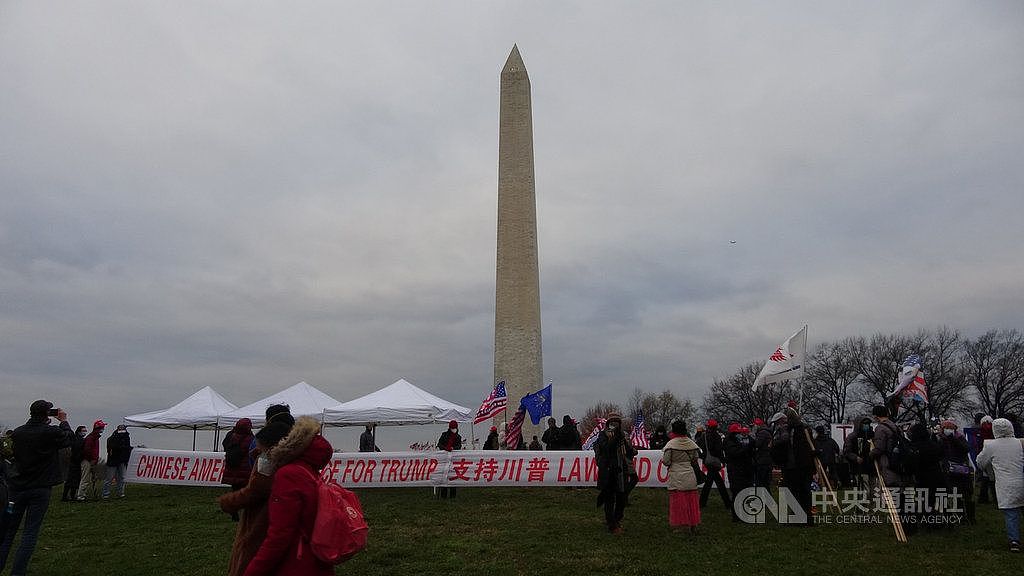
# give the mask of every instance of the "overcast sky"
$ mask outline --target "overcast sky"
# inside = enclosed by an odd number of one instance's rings
[[[633,386],[700,398],[712,380],[766,354],[806,322],[810,342],[947,324],[973,336],[991,328],[1024,328],[1024,160],[1024,2],[715,3],[671,2],[287,2],[4,2],[0,14],[0,423],[22,423],[31,400],[44,397],[68,409],[75,424],[162,408],[209,384],[239,406],[304,380],[344,402],[403,378],[473,409],[487,393],[492,380],[499,71],[517,42],[532,80],[545,379],[555,381],[555,413],[578,413],[597,400],[624,402]]]

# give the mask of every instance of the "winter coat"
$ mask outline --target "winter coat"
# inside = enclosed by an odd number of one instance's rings
[[[580,435],[575,422],[567,414],[563,419],[563,424],[559,429],[559,445],[561,450],[582,450],[582,444]]]
[[[558,428],[552,425],[551,427],[547,428],[543,434],[541,440],[546,448],[546,450],[562,450],[560,440],[560,432]]]
[[[252,473],[252,466],[250,458],[250,450],[254,443],[251,420],[246,417],[238,420],[232,430],[224,437],[222,444],[225,454],[224,469],[221,483],[233,486],[245,485]]]
[[[122,465],[127,465],[129,460],[132,449],[130,435],[127,430],[117,430],[107,439],[107,459],[106,463],[108,467],[116,467]]]
[[[743,438],[738,434],[732,433],[727,435],[724,444],[724,452],[728,463],[727,472],[731,487],[740,488],[752,486],[754,481],[753,445],[749,438]]]
[[[946,479],[944,461],[944,451],[941,444],[925,431],[916,431],[911,443],[918,453],[915,465],[914,479],[916,488],[934,488],[944,487]]]
[[[265,454],[258,454],[252,473],[245,487],[222,495],[219,499],[220,508],[225,512],[232,513],[242,512],[233,545],[230,559],[228,576],[241,576],[256,553],[266,536],[269,523],[269,499],[272,489],[276,462],[294,458],[306,449],[314,436],[319,432],[319,423],[313,418],[300,418],[277,446],[286,446],[275,454],[273,448]]]
[[[807,428],[802,422],[797,421],[784,425],[780,425],[777,429],[773,438],[773,457],[778,465],[785,470],[814,470],[814,453],[811,445],[808,441],[806,432]]]
[[[698,459],[699,451],[697,444],[687,436],[679,436],[669,440],[663,449],[662,462],[668,469],[668,475],[667,486],[668,490],[696,490],[698,486],[692,462]]]
[[[376,446],[373,432],[365,431],[360,435],[359,442],[359,452],[363,453],[378,452],[381,450]]]
[[[629,476],[633,473],[632,461],[637,452],[619,429],[611,440],[603,431],[593,445],[598,472],[598,488],[603,492],[625,492],[629,481]]]
[[[814,440],[815,447],[820,454],[819,459],[823,465],[831,465],[839,462],[840,450],[837,442],[830,436],[822,434]]]
[[[705,466],[712,467],[708,460],[718,459],[719,463],[719,468],[725,463],[726,459],[724,451],[722,438],[716,429],[708,428],[702,438],[703,443],[698,445],[703,452],[702,454]]]
[[[445,430],[440,436],[437,445],[438,448],[442,450],[448,450],[449,443],[451,446],[451,450],[460,450],[462,447],[462,439],[458,432],[452,432],[449,430]],[[521,450],[525,448],[525,446],[520,446]],[[520,444],[522,439],[520,435]]]
[[[952,436],[941,435],[940,440],[942,445],[945,460],[950,463],[955,463],[970,467],[970,454],[968,442],[962,434],[956,433]]]
[[[269,504],[269,522],[265,538],[244,572],[244,576],[334,576],[334,566],[318,561],[308,545],[316,514],[320,470],[330,462],[333,450],[329,442],[317,433],[307,440],[303,449],[299,450],[302,438],[290,434],[271,450],[270,458],[278,467],[274,475]],[[303,417],[297,421],[292,431],[305,430],[310,424],[299,424],[307,419],[318,425],[314,419]]]
[[[754,437],[754,443],[755,463],[757,467],[771,467],[773,463],[770,450],[772,441],[772,435],[770,430],[766,426],[761,426],[756,431]]]
[[[1019,439],[1014,437],[1012,425],[1009,420],[1002,418],[995,419],[992,426],[993,438],[985,441],[984,448],[977,458],[978,468],[990,470],[989,477],[994,477],[998,505],[1000,509],[1024,508],[1024,447]]]
[[[483,446],[483,450],[499,450],[499,442],[498,433],[492,430],[489,434]]]
[[[888,455],[897,445],[899,436],[903,434],[893,422],[886,420],[878,423],[874,430],[873,447],[870,452],[871,459],[877,464],[887,487],[902,486],[907,480],[897,472],[890,469]]]
[[[13,452],[14,470],[8,475],[8,484],[12,489],[21,490],[54,486],[63,482],[65,469],[60,464],[59,451],[70,447],[75,435],[68,422],[61,422],[59,426],[49,425],[46,419],[30,419],[26,424],[13,430]]]
[[[651,436],[650,441],[650,449],[655,450],[663,450],[669,440],[668,434],[663,431],[656,430]]]
[[[848,436],[844,442],[843,455],[851,467],[851,472],[855,474],[867,474],[874,475],[875,471],[870,456],[871,447],[870,443],[873,439],[874,435],[873,431],[864,432],[858,429],[855,433]],[[858,456],[862,460],[860,464],[857,463]]]
[[[101,430],[95,429],[85,437],[85,438],[82,450],[82,460],[87,461],[93,464],[97,464],[99,457],[99,441],[101,433]]]

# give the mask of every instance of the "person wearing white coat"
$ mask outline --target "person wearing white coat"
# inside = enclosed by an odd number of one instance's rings
[[[992,425],[993,439],[986,440],[983,451],[977,456],[977,463],[980,469],[990,470],[990,475],[994,476],[996,492],[999,508],[1003,510],[1011,552],[1020,552],[1020,522],[1021,512],[1024,507],[1024,445],[1021,440],[1014,437],[1012,423],[1004,418],[997,418]]]

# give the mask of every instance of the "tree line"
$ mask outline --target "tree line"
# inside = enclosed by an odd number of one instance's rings
[[[991,330],[975,338],[964,337],[958,330],[944,326],[932,329],[922,329],[910,334],[878,334],[822,342],[809,349],[802,381],[787,381],[752,389],[753,382],[764,364],[763,359],[743,365],[728,377],[713,380],[698,410],[690,399],[678,396],[668,389],[656,394],[634,389],[624,411],[619,404],[600,402],[588,408],[579,425],[584,435],[592,428],[597,419],[614,410],[629,418],[642,409],[649,430],[677,419],[692,421],[695,416],[712,417],[724,422],[750,423],[756,418],[766,419],[791,400],[797,400],[803,387],[801,412],[812,422],[850,422],[869,412],[872,406],[883,403],[894,388],[905,359],[912,354],[919,354],[929,394],[926,417],[960,417],[972,420],[974,414],[982,413],[997,417],[1012,415],[1019,417],[1024,413],[1024,336],[1017,330]]]

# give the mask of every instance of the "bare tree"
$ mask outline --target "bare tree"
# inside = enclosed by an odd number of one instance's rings
[[[927,338],[926,334],[920,332],[912,337],[896,335],[875,334],[869,340],[862,337],[855,339],[856,367],[860,375],[857,401],[867,409],[876,404],[883,404],[894,389],[904,361],[909,354],[920,352]]]
[[[649,429],[653,429],[659,426],[669,427],[674,420],[682,420],[688,423],[693,420],[695,411],[692,401],[688,398],[679,398],[671,390],[664,390],[656,395],[652,393],[645,394],[641,406],[644,415]]]
[[[801,408],[803,413],[820,422],[846,422],[851,400],[851,392],[860,375],[857,364],[857,352],[858,340],[851,338],[831,343],[827,342],[818,345],[808,359],[804,380],[804,404]]]
[[[605,418],[609,413],[614,412],[621,414],[622,410],[618,404],[603,402],[599,402],[587,409],[579,423],[582,438],[586,439],[596,424],[598,418]]]
[[[959,331],[943,326],[927,333],[927,338],[921,351],[923,369],[928,391],[928,417],[939,417],[957,414],[965,414],[970,412],[970,404],[967,397],[968,386],[965,381],[966,376],[964,366],[964,341]]]
[[[992,330],[974,340],[967,340],[964,347],[965,370],[968,383],[975,389],[981,409],[995,417],[1004,416],[1008,414],[1019,415],[1024,409],[1024,341],[1018,330],[1000,331]]]
[[[787,400],[796,398],[797,390],[793,383],[789,381],[768,385],[763,385],[756,390],[752,390],[752,386],[762,366],[760,362],[754,362],[744,366],[727,379],[721,380],[716,379],[705,396],[701,410],[708,418],[715,418],[725,422],[735,422],[750,423],[755,418],[768,419],[771,415],[785,407]]]

